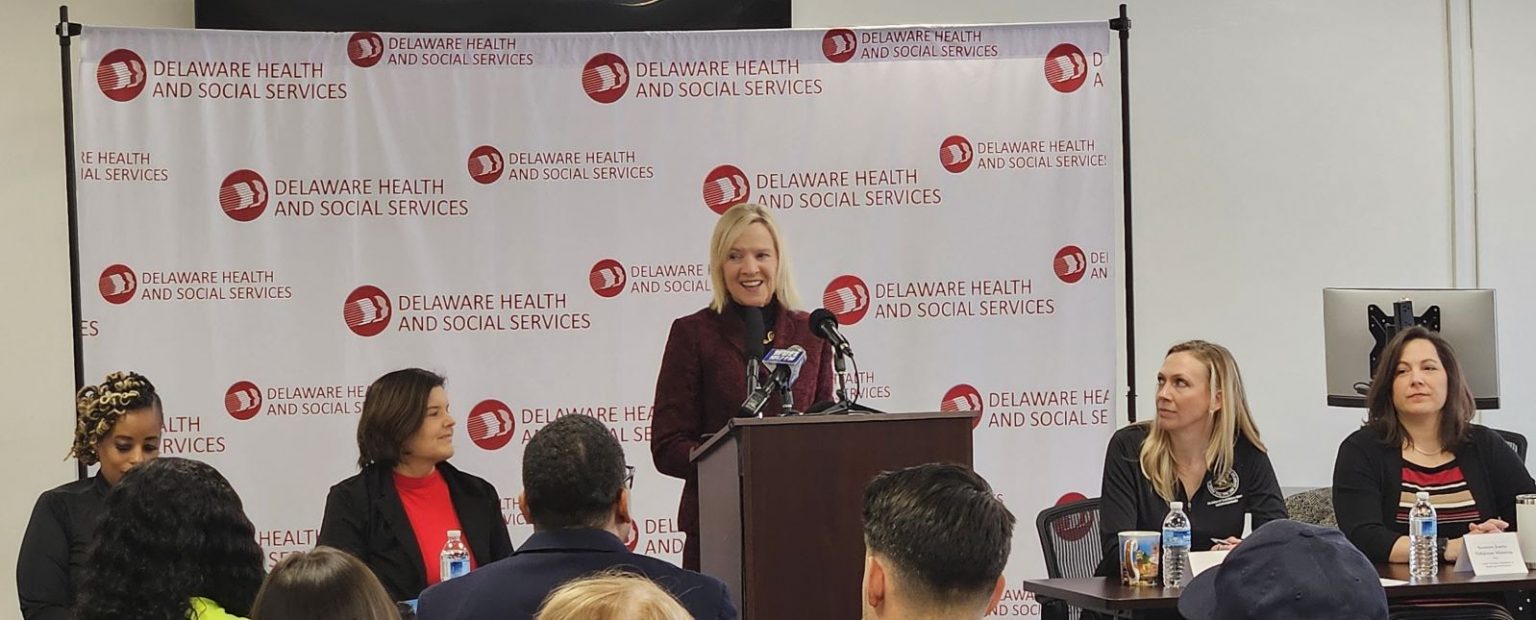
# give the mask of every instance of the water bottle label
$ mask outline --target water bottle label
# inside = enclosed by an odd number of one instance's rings
[[[1437,537],[1437,524],[1436,520],[1427,518],[1415,518],[1413,524],[1417,534],[1421,536],[1433,539]]]
[[[1164,530],[1162,535],[1163,539],[1163,545],[1164,549],[1176,547],[1190,548],[1192,540],[1190,530]]]
[[[470,565],[468,559],[455,559],[446,561],[446,578],[450,579],[460,577],[466,575],[470,572]]]

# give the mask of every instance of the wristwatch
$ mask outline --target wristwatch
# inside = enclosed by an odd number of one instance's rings
[[[1450,561],[1446,556],[1446,552],[1449,541],[1448,537],[1437,537],[1436,542],[1437,555],[1442,563],[1449,563]]]

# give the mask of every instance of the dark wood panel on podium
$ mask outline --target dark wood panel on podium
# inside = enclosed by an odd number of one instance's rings
[[[693,453],[699,480],[701,527],[701,566],[704,572],[726,581],[745,619],[816,618],[857,618],[860,614],[860,585],[863,573],[862,500],[866,483],[880,472],[929,462],[972,464],[972,412],[737,418]]]

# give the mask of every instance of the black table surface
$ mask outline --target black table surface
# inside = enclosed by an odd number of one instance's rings
[[[1115,612],[1148,609],[1171,609],[1177,607],[1178,591],[1159,587],[1139,587],[1122,585],[1118,579],[1093,577],[1023,580],[1022,588],[1037,595],[1062,600],[1071,605],[1090,610]],[[1424,583],[1393,585],[1384,587],[1388,599],[1423,596],[1452,595],[1527,590],[1536,590],[1536,571],[1510,575],[1476,576],[1471,572],[1455,573],[1451,565],[1444,565],[1434,580]],[[1406,564],[1386,564],[1376,566],[1380,578],[1408,581],[1408,568]]]

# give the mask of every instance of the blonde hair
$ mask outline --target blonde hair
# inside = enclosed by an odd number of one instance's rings
[[[535,616],[537,620],[691,620],[692,616],[673,596],[645,577],[615,570],[611,570],[568,582],[550,593]]]
[[[710,308],[718,312],[723,312],[729,299],[723,272],[724,264],[728,259],[732,247],[749,226],[759,223],[763,224],[773,240],[777,258],[775,297],[784,309],[796,309],[800,303],[794,286],[788,253],[783,239],[769,209],[761,205],[753,203],[743,203],[733,206],[721,215],[711,235],[709,268],[713,292]]]
[[[1220,403],[1214,417],[1206,447],[1205,464],[1215,481],[1229,480],[1232,474],[1236,437],[1240,433],[1261,451],[1267,451],[1251,415],[1238,365],[1229,350],[1223,346],[1199,340],[1190,340],[1170,347],[1165,357],[1181,352],[1190,354],[1203,363],[1208,372],[1208,385],[1211,401]],[[1174,501],[1178,476],[1170,436],[1154,422],[1145,423],[1149,428],[1149,434],[1142,446],[1139,457],[1142,474],[1150,480],[1155,491],[1166,501]]]

